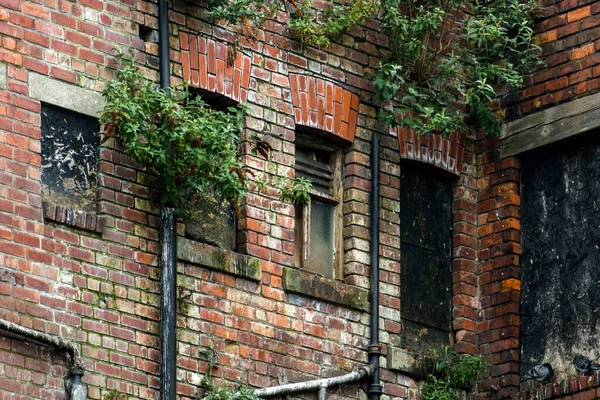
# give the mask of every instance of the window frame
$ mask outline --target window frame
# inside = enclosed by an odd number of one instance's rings
[[[296,215],[295,218],[294,239],[295,253],[295,266],[303,270],[332,279],[343,280],[344,259],[343,236],[343,202],[344,198],[343,193],[343,150],[339,149],[324,148],[319,146],[309,145],[304,145],[301,143],[296,145],[307,150],[329,153],[330,163],[332,171],[332,194],[330,195],[313,189],[309,190],[309,196],[310,200],[304,204],[299,204],[295,206]],[[333,263],[330,275],[324,275],[310,268],[310,247],[311,209],[313,199],[329,204],[334,205],[333,232]]]

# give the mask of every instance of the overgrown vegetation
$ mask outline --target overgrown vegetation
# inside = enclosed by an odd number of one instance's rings
[[[266,19],[273,18],[284,5],[289,12],[288,26],[292,35],[303,47],[310,46],[321,48],[329,46],[331,40],[336,39],[342,34],[376,13],[379,4],[377,0],[357,0],[351,5],[344,5],[328,4],[324,9],[315,9],[312,0],[277,0],[273,1],[263,0],[208,0],[211,18],[216,21],[223,20],[230,24],[240,26],[242,33],[252,39],[256,39],[256,30]]]
[[[103,92],[106,103],[100,122],[105,125],[104,140],[114,136],[119,139],[127,155],[156,175],[161,204],[174,207],[179,216],[185,217],[195,196],[201,193],[213,193],[222,198],[236,202],[248,192],[250,185],[247,175],[252,175],[251,171],[243,166],[239,160],[237,152],[244,114],[243,106],[228,108],[228,112],[213,109],[198,96],[194,96],[184,86],[166,90],[158,88],[155,83],[145,78],[132,59],[120,54],[121,66],[114,78],[108,81]],[[280,193],[287,193],[287,187],[295,185],[295,179],[285,179],[281,181]],[[258,146],[262,155],[268,157],[268,148],[263,145]]]
[[[422,400],[459,400],[458,390],[467,388],[474,382],[479,380],[481,373],[489,367],[481,355],[475,356],[461,355],[452,350],[446,346],[441,354],[432,350],[433,360],[433,370],[422,384],[421,389]]]
[[[216,365],[217,359],[218,359],[216,351],[211,347],[203,352],[208,361],[209,365],[201,382],[200,387],[202,390],[202,394],[198,396],[199,399],[204,400],[259,400],[260,398],[254,395],[253,389],[242,385],[239,378],[235,385],[233,387],[225,383],[217,385],[213,384],[213,379],[212,372]]]
[[[209,7],[213,18],[242,26],[245,33],[253,37],[257,27],[267,19],[272,18],[283,5],[289,14],[288,27],[293,37],[303,46],[326,47],[343,33],[371,17],[380,18],[391,49],[391,56],[379,63],[374,81],[375,97],[381,106],[380,118],[390,125],[411,128],[421,134],[440,133],[446,135],[469,127],[483,131],[492,136],[500,132],[500,120],[493,110],[493,102],[497,99],[499,90],[507,91],[519,88],[523,82],[523,74],[539,62],[540,48],[534,42],[533,19],[539,9],[536,0],[474,0],[467,2],[456,0],[356,0],[350,5],[326,3],[323,9],[314,6],[312,0],[210,0]]]
[[[469,2],[454,0],[440,0],[428,2],[420,2],[413,0],[382,0],[382,18],[386,33],[390,39],[392,53],[390,58],[380,63],[374,83],[377,100],[382,104],[381,117],[391,125],[412,128],[423,134],[436,133],[449,134],[468,126],[484,131],[489,135],[497,135],[500,130],[500,122],[489,106],[496,99],[499,88],[519,88],[523,82],[523,73],[539,62],[539,48],[534,42],[533,18],[538,8],[534,0],[476,0]],[[465,109],[462,105],[468,106],[465,118]]]

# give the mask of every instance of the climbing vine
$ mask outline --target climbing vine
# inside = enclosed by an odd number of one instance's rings
[[[125,153],[157,176],[157,186],[160,192],[160,203],[174,207],[179,216],[185,217],[195,196],[201,193],[212,193],[235,202],[245,195],[251,187],[256,187],[246,178],[254,174],[239,161],[237,151],[245,111],[242,106],[231,107],[226,111],[215,110],[202,100],[200,96],[194,96],[185,86],[166,90],[158,88],[155,83],[147,79],[134,63],[133,59],[119,55],[121,66],[114,78],[108,81],[103,91],[106,103],[100,122],[105,125],[103,141],[116,136],[123,146]],[[280,186],[274,188],[285,194],[288,187],[297,186],[295,179],[286,178],[280,181]],[[268,157],[269,146],[258,137],[256,147],[262,156]]]

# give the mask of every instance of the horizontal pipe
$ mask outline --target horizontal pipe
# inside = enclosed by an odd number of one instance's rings
[[[37,331],[13,323],[5,320],[0,319],[0,331],[4,331],[17,336],[27,339],[52,347],[58,351],[67,353],[70,358],[71,368],[84,369],[79,355],[79,351],[73,343],[62,338]]]
[[[365,365],[352,372],[344,375],[329,378],[325,378],[303,382],[293,383],[273,387],[257,389],[254,392],[255,395],[262,398],[311,391],[319,391],[324,394],[324,390],[329,387],[343,384],[356,382],[370,375],[374,370],[372,366],[368,365]]]

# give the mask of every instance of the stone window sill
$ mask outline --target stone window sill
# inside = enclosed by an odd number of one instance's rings
[[[366,289],[346,284],[342,282],[332,279],[323,277],[288,267],[284,267],[283,272],[283,287],[285,291],[302,295],[355,309],[365,311],[369,311],[368,292]]]
[[[177,237],[177,256],[179,260],[204,267],[225,272],[240,277],[250,280],[260,282],[262,279],[262,273],[259,259],[254,257],[215,247],[205,243],[198,242],[182,237]]]
[[[431,362],[425,355],[409,352],[404,349],[396,347],[388,346],[387,353],[387,365],[388,369],[401,372],[407,375],[418,378],[424,378],[428,375],[427,364]]]
[[[103,233],[105,226],[105,218],[88,212],[72,209],[47,201],[43,201],[42,206],[44,220],[50,221],[80,229],[97,233]]]

